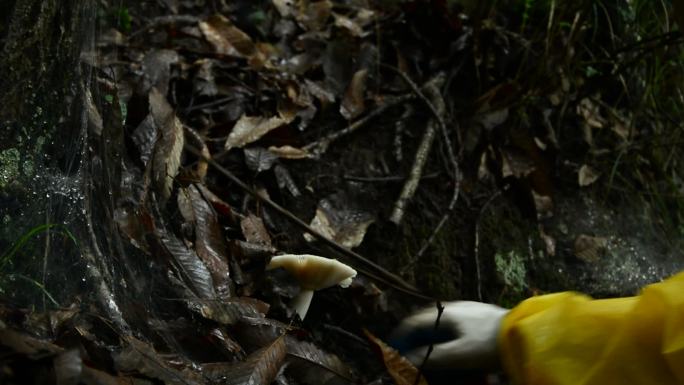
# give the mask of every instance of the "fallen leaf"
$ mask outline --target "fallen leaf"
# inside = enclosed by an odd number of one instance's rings
[[[143,60],[142,67],[145,75],[146,87],[155,88],[163,95],[167,95],[171,74],[171,66],[178,63],[180,61],[180,57],[176,51],[165,49],[156,49],[148,52]]]
[[[224,147],[227,150],[234,148],[240,148],[259,139],[271,131],[290,122],[280,117],[276,116],[268,118],[262,117],[251,117],[243,114],[233,128],[227,139]]]
[[[366,329],[363,329],[363,332],[373,345],[381,354],[383,361],[388,372],[397,385],[428,385],[426,379],[422,376],[416,381],[419,371],[410,361],[402,356],[395,350],[376,337]]]
[[[553,200],[551,196],[538,194],[536,191],[532,190],[532,193],[536,211],[537,215],[539,219],[549,218],[553,216],[553,211],[554,207]]]
[[[287,169],[282,165],[275,165],[274,171],[276,178],[277,184],[280,189],[286,189],[294,197],[300,197],[301,193],[294,180]]]
[[[504,178],[511,176],[518,178],[523,178],[532,173],[535,169],[534,163],[530,158],[520,151],[514,148],[502,148],[501,151],[502,165],[501,171]]]
[[[184,142],[184,134],[182,124],[167,101],[165,96],[155,88],[151,88],[149,95],[150,114],[157,130],[157,139],[153,153],[153,160],[152,179],[161,195],[164,201],[170,197],[175,176],[178,174]]]
[[[589,98],[585,98],[580,101],[577,107],[577,113],[584,118],[587,125],[592,128],[603,128],[606,122],[605,118],[601,117],[599,106],[593,102]]]
[[[599,177],[601,175],[588,165],[584,164],[580,168],[578,172],[578,183],[580,187],[588,186],[594,183]]]
[[[325,384],[330,382],[335,383],[340,383],[340,379],[345,381],[342,383],[355,383],[351,369],[338,357],[334,354],[327,352],[310,342],[299,340],[290,335],[286,335],[286,341],[288,358],[290,373],[299,379],[303,383],[308,383]]]
[[[258,173],[264,171],[270,170],[279,157],[269,150],[264,149],[263,147],[254,147],[252,148],[244,149],[245,162],[249,170]]]
[[[244,236],[247,241],[254,244],[260,245],[271,246],[272,244],[270,236],[267,231],[261,218],[257,217],[253,214],[249,214],[249,215],[242,219],[240,223],[241,228]]]
[[[489,111],[483,114],[478,115],[475,120],[482,125],[485,129],[490,130],[504,123],[508,119],[509,113],[508,107],[503,109]]]
[[[311,154],[310,154],[305,150],[298,148],[293,147],[289,145],[279,146],[281,147],[272,146],[267,149],[275,155],[280,158],[289,159],[302,159],[311,158]]]
[[[238,298],[226,298],[203,302],[199,302],[191,307],[196,310],[204,317],[215,321],[225,325],[231,325],[240,321],[246,317],[255,318],[263,318],[269,309],[269,305],[255,298],[243,297]]]
[[[365,111],[365,97],[366,81],[368,72],[366,69],[362,69],[355,72],[345,94],[340,108],[340,112],[345,119],[351,120],[357,117]]]
[[[217,292],[226,295],[230,295],[230,270],[227,262],[228,256],[226,243],[215,212],[199,191],[195,184],[180,190],[178,194],[178,200],[179,208],[185,220],[193,225],[195,238],[195,251],[210,272]]]
[[[333,13],[334,21],[334,25],[339,28],[347,30],[352,36],[359,37],[363,37],[364,33],[363,28],[353,20],[350,18],[341,14]]]
[[[216,53],[237,57],[248,57],[255,53],[255,47],[253,42],[249,36],[241,30],[233,25],[230,20],[221,15],[214,15],[209,17],[206,21],[201,21],[198,23],[200,29],[209,43],[214,47]]]
[[[574,254],[579,258],[589,263],[597,262],[607,248],[608,244],[608,238],[591,236],[583,234],[576,237],[574,244]]]
[[[299,2],[298,7],[294,15],[299,24],[305,29],[309,31],[318,31],[324,28],[332,12],[333,4],[331,0],[323,0],[321,1],[305,1]]]
[[[118,370],[124,372],[136,372],[151,378],[159,380],[166,384],[175,385],[190,385],[195,384],[199,385],[200,381],[173,367],[171,367],[167,361],[159,355],[151,345],[147,343],[130,336],[122,336],[127,345],[121,352],[114,357],[115,364]]]
[[[216,294],[212,276],[210,272],[195,252],[187,247],[172,234],[166,234],[164,235],[159,235],[159,240],[164,249],[172,258],[176,263],[182,280],[189,284],[192,292],[200,298],[207,299],[211,299],[216,298]]]
[[[253,353],[246,357],[244,361],[236,363],[214,363],[202,364],[202,372],[214,383],[242,385],[246,384],[253,385],[268,385],[272,383],[284,362],[286,354],[286,348],[284,337],[279,337],[268,346]]]
[[[329,197],[320,201],[316,210],[317,211],[309,226],[327,238],[333,240],[347,248],[353,248],[359,246],[362,242],[368,228],[374,221],[373,217],[369,214],[361,210],[353,208],[349,200],[345,194],[334,194]],[[315,238],[307,232],[304,236],[307,241],[312,242]]]

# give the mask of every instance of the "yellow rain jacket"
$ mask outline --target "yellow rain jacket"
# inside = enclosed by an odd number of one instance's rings
[[[636,297],[595,300],[580,294],[567,292],[533,297],[522,302],[505,317],[500,332],[498,341],[504,366],[517,385],[684,385],[684,271],[666,281],[648,286]]]

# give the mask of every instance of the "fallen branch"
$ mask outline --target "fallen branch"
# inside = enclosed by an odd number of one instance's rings
[[[428,239],[423,245],[417,254],[412,258],[410,263],[414,263],[422,258],[427,249],[448,219],[458,200],[460,189],[461,176],[457,158],[453,150],[453,148],[443,116],[445,108],[443,99],[440,92],[432,93],[432,101],[425,96],[414,82],[403,72],[391,66],[383,65],[385,67],[397,72],[412,89],[420,99],[424,101],[433,114],[438,123],[444,144],[447,149],[448,157],[453,169],[454,187],[453,193],[447,209]],[[443,78],[444,74],[440,73],[435,78]]]
[[[429,121],[416,153],[414,162],[409,174],[409,178],[406,180],[399,197],[395,203],[394,208],[389,220],[398,225],[402,222],[405,210],[408,203],[414,196],[420,181],[424,167],[428,159],[437,130],[435,119]],[[432,94],[434,90],[438,90],[441,85],[439,78],[435,78],[426,85],[426,91]],[[421,98],[426,98],[422,93],[416,94]]]

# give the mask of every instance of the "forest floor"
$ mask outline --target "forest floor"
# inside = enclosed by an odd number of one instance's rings
[[[160,0],[126,5],[101,3],[95,46],[83,54],[84,65],[94,71],[94,85],[87,98],[88,129],[97,131],[112,163],[103,163],[121,182],[111,185],[120,254],[110,284],[116,309],[108,312],[82,295],[78,304],[44,313],[6,307],[0,341],[11,358],[0,375],[11,384],[32,373],[36,383],[133,384],[253,383],[258,384],[413,384],[417,371],[370,334],[384,338],[404,315],[440,300],[478,300],[510,307],[530,295],[572,289],[600,297],[628,295],[683,268],[684,208],[680,120],[652,116],[673,116],[669,105],[652,102],[654,93],[678,95],[662,79],[681,79],[680,47],[669,44],[672,34],[658,34],[653,47],[639,45],[618,5],[593,18],[574,7],[512,2],[499,8],[446,1],[202,1]],[[271,258],[280,254],[312,254],[340,260],[359,271],[349,288],[332,287],[316,293],[304,321],[287,305],[302,289],[287,271],[266,269]],[[676,64],[654,80],[643,74],[651,54]],[[448,383],[478,384],[505,381],[475,373],[451,373]],[[31,333],[25,335],[5,326],[16,326]]]

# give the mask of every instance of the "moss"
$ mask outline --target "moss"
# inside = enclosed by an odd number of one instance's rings
[[[514,294],[521,294],[526,287],[527,286],[526,281],[527,270],[524,258],[522,255],[515,251],[510,251],[506,253],[497,252],[494,259],[497,273],[499,274],[507,289],[512,290]]]
[[[10,148],[0,152],[0,188],[3,189],[9,184],[15,180],[19,176],[20,164],[20,155],[19,151],[15,148]]]

